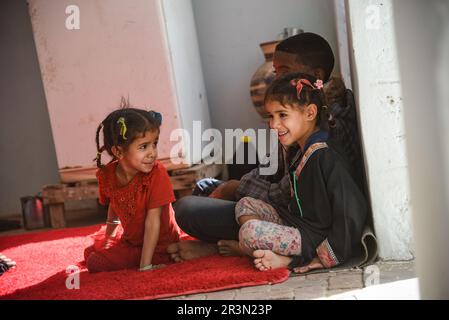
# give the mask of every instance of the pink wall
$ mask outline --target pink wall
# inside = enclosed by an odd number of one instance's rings
[[[169,157],[169,152],[172,145],[168,142],[171,130],[180,127],[176,97],[173,84],[171,67],[159,0],[148,1],[144,0],[123,1],[119,0],[29,0],[29,7],[33,30],[51,123],[59,167],[92,165],[96,150],[94,139],[97,126],[104,117],[118,106],[121,96],[129,96],[133,105],[153,109],[163,113],[164,121],[161,133],[159,152],[160,157]],[[66,29],[66,6],[77,4],[80,11],[80,30],[70,30]]]

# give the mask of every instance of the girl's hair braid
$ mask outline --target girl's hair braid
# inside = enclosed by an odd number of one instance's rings
[[[95,159],[93,160],[96,160],[96,164],[98,168],[102,168],[103,167],[101,163],[101,153],[102,151],[99,144],[99,134],[101,130],[103,127],[103,122],[102,124],[101,122],[96,131],[96,136],[95,141],[96,139],[97,154]]]

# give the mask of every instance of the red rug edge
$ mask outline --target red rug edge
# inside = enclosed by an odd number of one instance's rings
[[[216,287],[212,289],[199,289],[187,291],[181,294],[162,294],[151,296],[145,296],[140,298],[126,299],[124,300],[151,300],[167,298],[172,297],[177,297],[187,295],[203,293],[215,292],[225,290],[247,287],[257,286],[269,284],[278,284],[286,281],[290,276],[291,272],[287,269],[285,269],[286,275],[279,279],[273,282],[262,281],[260,282],[254,282],[254,281],[237,284],[233,284],[220,287]]]
[[[172,293],[168,293],[149,296],[145,296],[137,298],[123,299],[124,300],[154,300],[174,297],[178,297],[187,295],[204,293],[215,292],[232,289],[247,287],[259,286],[269,284],[277,284],[285,282],[290,277],[291,273],[288,269],[285,269],[285,275],[282,277],[271,282],[265,281],[255,282],[255,281],[239,283],[240,284],[233,284],[207,289],[197,289],[183,292],[182,294]],[[18,301],[21,300],[14,299],[10,299],[13,301]],[[30,299],[33,300],[41,300],[39,299]],[[3,300],[1,295],[0,300]]]

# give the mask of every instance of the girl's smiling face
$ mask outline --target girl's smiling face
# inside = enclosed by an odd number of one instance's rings
[[[157,147],[159,136],[159,130],[153,130],[151,131],[146,131],[144,135],[137,137],[125,150],[117,149],[118,153],[117,157],[119,160],[121,166],[128,175],[134,175],[139,172],[148,173],[152,170],[157,157]]]
[[[275,129],[278,134],[278,138],[280,143],[285,146],[290,146],[296,143],[303,149],[308,137],[316,130],[316,112],[317,108],[315,104],[310,104],[307,106],[301,107],[297,106],[283,105],[278,101],[268,100],[265,106],[265,110],[269,116],[269,125],[271,129]]]

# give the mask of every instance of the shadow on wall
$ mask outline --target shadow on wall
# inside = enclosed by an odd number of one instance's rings
[[[55,150],[53,142],[43,86],[33,38],[26,0],[1,0],[0,5],[0,41],[2,48],[0,52],[0,95],[2,99],[2,117],[9,120],[1,122],[0,131],[0,154],[9,156],[2,157],[2,165],[0,169],[0,218],[21,213],[20,197],[37,194],[44,184],[58,183],[59,178]]]

